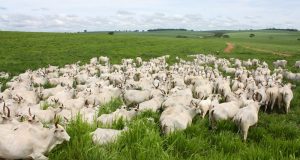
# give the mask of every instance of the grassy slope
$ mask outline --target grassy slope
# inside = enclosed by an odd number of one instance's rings
[[[254,32],[256,36],[253,38],[245,38],[245,35],[250,34],[249,32],[232,33],[230,34],[233,39],[238,40],[239,45],[247,45],[255,48],[259,48],[272,51],[286,53],[293,56],[297,56],[294,54],[299,54],[300,50],[299,43],[300,45],[300,41],[296,41],[298,40],[296,39],[300,37],[300,33],[298,32],[286,32],[278,31],[276,32]]]
[[[295,97],[292,103],[291,113],[287,115],[275,112],[271,113],[260,113],[260,119],[258,125],[250,130],[247,144],[242,142],[237,132],[237,128],[230,122],[220,124],[218,130],[214,132],[208,130],[208,121],[206,117],[203,121],[197,117],[186,131],[176,133],[170,136],[161,136],[158,121],[159,113],[148,113],[138,116],[130,125],[130,132],[124,135],[115,143],[105,146],[94,146],[88,133],[96,129],[96,124],[91,126],[84,123],[79,119],[68,126],[68,132],[71,136],[71,142],[63,144],[50,153],[50,159],[296,159],[300,158],[300,107],[300,86],[294,91]],[[30,68],[34,69],[49,64],[62,65],[80,60],[86,63],[92,56],[109,55],[115,63],[124,57],[135,57],[136,55],[148,58],[166,54],[182,56],[195,53],[207,53],[219,51],[221,57],[259,58],[270,62],[276,59],[285,58],[292,62],[299,59],[300,42],[295,39],[300,37],[299,33],[289,32],[256,32],[256,38],[249,39],[247,32],[239,33],[230,33],[231,39],[217,39],[213,38],[199,39],[194,36],[185,39],[173,38],[179,33],[164,35],[150,35],[121,33],[111,36],[102,33],[94,34],[71,34],[49,33],[30,33],[0,32],[0,70],[16,74]],[[244,45],[262,49],[283,52],[288,52],[292,56],[284,57],[245,48]],[[227,42],[235,43],[236,48],[232,53],[228,54],[221,53]],[[120,104],[116,101],[105,106],[112,109],[102,110],[101,113],[106,113],[111,111]],[[147,117],[155,117],[155,123],[148,122]],[[123,125],[116,124],[115,129]],[[289,62],[289,66],[294,65]]]
[[[140,56],[147,58],[158,56],[164,54],[181,55],[220,50],[226,46],[221,40],[200,41],[196,39],[177,39],[170,37],[151,36],[131,35],[118,34],[111,36],[103,33],[91,34],[73,34],[39,33],[27,33],[5,32],[0,32],[0,70],[16,73],[22,72],[28,68],[37,68],[48,64],[61,65],[75,62],[79,60],[86,62],[93,56],[106,55],[112,58],[113,62],[120,62],[121,58]]]
[[[79,60],[86,62],[92,57],[102,55],[107,55],[112,58],[114,63],[120,62],[120,58],[140,56],[147,58],[158,56],[164,54],[183,56],[188,54],[203,53],[212,53],[216,51],[220,51],[220,56],[227,57],[251,58],[256,57],[270,62],[283,56],[278,55],[268,54],[249,49],[242,46],[247,46],[275,51],[288,52],[291,56],[285,57],[292,62],[300,58],[299,49],[300,42],[295,39],[300,36],[300,33],[288,32],[277,32],[273,33],[263,32],[257,32],[255,38],[249,38],[247,32],[230,33],[232,38],[227,39],[207,38],[203,39],[193,37],[200,35],[207,35],[207,32],[180,32],[181,35],[186,35],[193,38],[173,38],[179,33],[165,32],[160,34],[156,33],[117,33],[111,36],[104,33],[82,34],[46,33],[33,33],[11,32],[0,32],[0,70],[9,72],[15,74],[22,72],[28,68],[35,69],[49,64],[56,65],[63,65],[69,63],[73,63]],[[231,54],[223,54],[222,51],[226,46],[226,42],[232,42],[236,45],[236,49]],[[272,39],[268,38],[271,34],[274,38]]]

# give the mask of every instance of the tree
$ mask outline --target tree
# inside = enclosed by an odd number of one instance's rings
[[[177,35],[176,38],[189,38],[187,36],[181,35]]]
[[[224,34],[223,32],[217,32],[213,34],[215,35],[213,36],[221,38]]]
[[[114,32],[110,31],[112,32],[108,32],[109,35],[114,35]]]
[[[223,35],[223,38],[230,38],[230,36],[228,35]]]
[[[252,33],[248,36],[251,38],[255,37],[255,34]]]
[[[87,31],[88,30],[84,30],[85,34]]]

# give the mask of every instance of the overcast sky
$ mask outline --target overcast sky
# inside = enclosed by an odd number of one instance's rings
[[[38,31],[81,31],[85,29],[90,31],[109,30],[132,30],[136,29],[143,30],[157,28],[184,28],[198,30],[233,29],[252,29],[273,27],[280,28],[295,28],[300,29],[300,0],[0,0],[0,30]]]

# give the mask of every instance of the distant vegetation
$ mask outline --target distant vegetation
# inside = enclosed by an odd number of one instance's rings
[[[295,29],[287,29],[273,28],[268,28],[263,30],[273,30],[286,31],[293,31],[297,32],[299,30]]]
[[[248,36],[251,38],[255,37],[255,34],[252,33]]]
[[[188,36],[181,35],[177,35],[176,38],[188,38]]]
[[[215,34],[214,32],[214,37],[220,37],[218,38],[224,37],[222,36],[226,33],[222,32],[216,32]]]
[[[225,38],[230,38],[230,36],[226,34],[221,37]]]
[[[267,37],[271,40],[275,38],[272,36]]]
[[[150,29],[146,31],[150,32],[163,31],[189,31],[186,29]]]
[[[108,32],[109,35],[113,35],[115,33],[113,32]]]

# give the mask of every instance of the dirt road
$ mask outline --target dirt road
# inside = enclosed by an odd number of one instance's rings
[[[227,42],[227,44],[226,42],[227,46],[224,50],[225,53],[229,53],[232,52],[233,48],[234,50],[234,46],[233,43]]]

